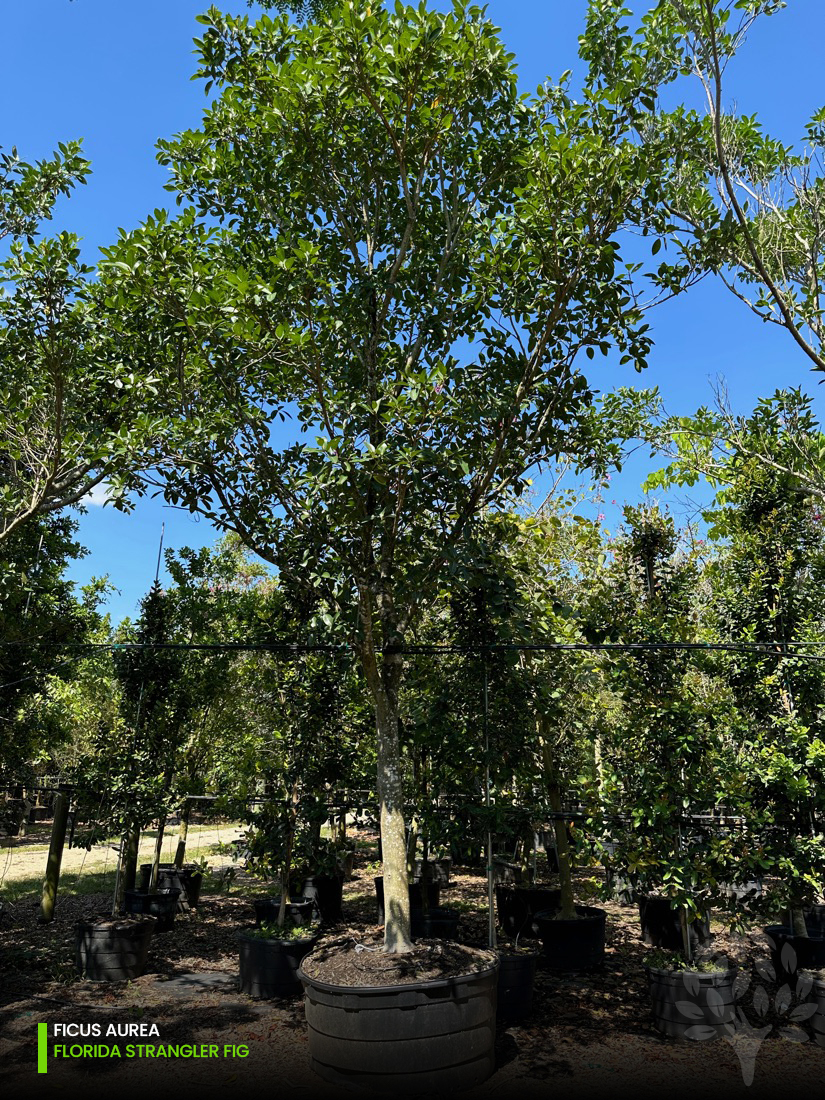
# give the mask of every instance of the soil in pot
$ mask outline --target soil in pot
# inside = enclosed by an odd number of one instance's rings
[[[606,911],[587,906],[575,906],[576,919],[558,919],[556,910],[543,910],[534,915],[543,946],[545,958],[551,968],[563,970],[575,970],[588,969],[600,965],[604,960]]]
[[[532,1010],[534,979],[538,957],[536,952],[525,950],[510,950],[503,948],[499,953],[499,972],[497,990],[497,1015],[499,1020],[512,1024],[522,1022],[530,1016]]]
[[[240,951],[240,990],[255,999],[273,999],[296,996],[301,990],[299,971],[301,962],[317,943],[318,933],[304,937],[285,939],[270,938],[243,932],[239,937]]]
[[[557,910],[561,904],[561,889],[540,886],[526,887],[498,885],[495,889],[496,906],[499,925],[509,937],[539,937],[538,926],[535,922],[535,914],[543,910]]]
[[[424,908],[423,903],[422,890],[425,886],[419,880],[409,885],[410,910],[420,910]],[[384,906],[383,877],[379,876],[374,879],[377,903],[377,924],[383,925],[385,918]],[[440,899],[440,886],[436,883],[430,883],[426,885],[427,895],[427,908],[438,908]]]
[[[75,944],[76,948],[76,966],[80,976],[93,981],[121,981],[132,980],[144,974],[147,965],[149,945],[156,923],[153,917],[145,917],[138,919],[128,919],[79,922],[76,926]]]
[[[378,950],[356,952],[350,939],[327,945],[305,958],[301,971],[312,1068],[320,1077],[341,1087],[390,1095],[435,1092],[439,1094],[471,1088],[484,1082],[496,1068],[494,1055],[498,961],[492,952],[446,943],[417,944],[412,952],[390,956]],[[380,949],[380,940],[372,941]]]
[[[737,970],[702,972],[645,967],[649,980],[654,1024],[659,1032],[679,1041],[705,1041],[723,1037],[728,1030],[727,1026],[734,1021],[736,1012],[734,986]]]
[[[638,898],[642,941],[649,945],[671,951],[684,951],[680,912],[678,908],[673,908],[669,898],[642,896]],[[689,926],[690,940],[693,952],[710,941],[711,937],[709,916],[705,915],[691,922]]]
[[[156,918],[155,932],[162,933],[173,930],[178,901],[181,893],[180,889],[170,889],[151,894],[136,890],[125,890],[124,905],[126,912],[138,915],[149,915]]]
[[[312,901],[316,918],[326,925],[336,924],[343,920],[342,901],[344,876],[341,874],[325,875],[318,874],[306,877],[296,883],[299,887],[294,893],[306,900]]]
[[[297,926],[308,926],[312,920],[314,905],[312,899],[298,898],[286,904],[285,911],[285,918]],[[262,923],[273,923],[277,922],[280,910],[280,898],[265,898],[252,900],[256,918],[256,926],[260,927]]]

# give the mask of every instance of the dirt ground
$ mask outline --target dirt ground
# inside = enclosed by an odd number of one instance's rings
[[[77,920],[106,910],[109,896],[62,897],[53,924],[37,924],[37,896],[19,899],[0,920],[0,1087],[4,1098],[30,1096],[34,1084],[38,1095],[79,1093],[89,1099],[145,1095],[146,1085],[178,1097],[217,1097],[232,1089],[266,1088],[268,1093],[294,1092],[301,1097],[330,1098],[345,1095],[312,1073],[301,997],[285,1002],[255,1001],[237,991],[238,931],[255,921],[250,897],[266,892],[243,871],[225,890],[204,894],[197,912],[178,915],[173,932],[153,938],[148,973],[133,982],[98,984],[77,979],[73,963],[73,927]],[[465,1097],[583,1098],[590,1097],[769,1097],[781,1091],[812,1098],[823,1095],[825,1054],[804,1031],[805,1042],[791,1041],[779,1032],[788,1021],[770,983],[758,978],[742,1002],[745,1012],[754,994],[774,1006],[763,1019],[770,1032],[757,1049],[753,1085],[744,1085],[737,1049],[727,1041],[676,1044],[660,1037],[653,1027],[643,964],[648,949],[641,943],[637,911],[594,898],[594,871],[581,875],[579,899],[598,903],[609,912],[605,965],[588,973],[559,974],[538,961],[533,1014],[524,1026],[498,1026],[495,1074]],[[105,1037],[65,1040],[76,1043],[213,1044],[220,1048],[221,1058],[50,1060],[47,1075],[37,1076],[37,1024],[43,1021],[52,1036],[55,1024],[98,1024]],[[479,947],[486,945],[485,883],[480,871],[462,870],[442,893],[441,904],[461,910],[460,940]],[[376,929],[374,887],[365,852],[359,855],[353,880],[345,884],[344,910],[347,926],[334,929],[330,935],[358,937]],[[715,923],[714,950],[747,967],[767,954],[760,932],[733,940]],[[158,1036],[149,1038],[105,1039],[107,1024],[157,1025]]]

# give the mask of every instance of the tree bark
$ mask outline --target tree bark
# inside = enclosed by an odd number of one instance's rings
[[[45,877],[43,885],[39,919],[43,924],[53,920],[60,873],[60,869],[67,828],[69,808],[69,798],[64,792],[57,792],[55,796],[53,823]]]
[[[187,802],[185,808],[181,811],[178,838],[174,862],[177,869],[180,870],[183,866],[185,857],[187,842],[189,823],[191,812],[191,803]]]
[[[159,867],[161,859],[166,817],[164,815],[158,818],[158,829],[151,869],[149,885],[149,893],[156,893],[158,888],[159,874]]]
[[[139,828],[133,827],[128,830],[125,838],[122,877],[122,891],[121,902],[125,897],[125,891],[134,889],[136,880],[138,858],[139,854],[140,832]]]
[[[377,739],[377,785],[380,807],[380,820],[383,860],[383,882],[385,905],[385,924],[384,947],[387,952],[401,953],[412,949],[410,922],[406,840],[403,810],[403,789],[399,738],[397,701],[387,692],[379,688],[375,702]]]

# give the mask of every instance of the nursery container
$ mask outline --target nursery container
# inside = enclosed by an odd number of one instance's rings
[[[495,1071],[496,991],[499,961],[483,971],[440,980],[381,987],[331,985],[311,978],[301,969],[312,1070],[341,1089],[354,1089],[385,1094],[446,1094],[480,1085]]]

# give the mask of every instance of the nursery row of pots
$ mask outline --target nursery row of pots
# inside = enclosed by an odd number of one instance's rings
[[[495,893],[499,924],[517,947],[492,958],[486,970],[445,980],[384,987],[331,985],[307,974],[306,963],[320,939],[319,919],[331,924],[341,920],[342,876],[318,876],[304,883],[305,894],[284,907],[290,928],[282,934],[270,924],[279,916],[280,898],[255,902],[258,929],[240,934],[240,986],[252,998],[296,997],[303,988],[312,1066],[322,1078],[340,1085],[383,1092],[400,1087],[468,1089],[484,1081],[492,1071],[496,1019],[517,1023],[530,1015],[537,951],[517,945],[525,939],[540,940],[547,964],[555,970],[588,969],[604,961],[606,912],[587,906],[576,906],[576,920],[558,920],[562,892],[550,887],[497,886]],[[655,1026],[673,1039],[710,1039],[732,1034],[736,1026],[735,969],[705,973],[648,966],[647,970]],[[143,972],[150,940],[160,922],[150,915],[142,919],[87,926],[78,936],[78,962],[82,973],[94,980],[123,980]],[[791,981],[798,968],[825,966],[825,955],[818,954],[825,941],[825,906],[808,911],[810,936],[803,947],[789,928],[774,926],[766,930],[774,939],[774,963],[779,980]],[[640,898],[640,933],[645,942],[665,947],[681,934],[680,917],[666,898]],[[432,936],[434,925],[425,922],[443,920],[439,883],[418,881],[409,886],[415,937]],[[812,993],[817,1007],[812,1020],[817,1041],[825,1047],[825,981],[813,981]],[[709,938],[708,921],[699,918],[691,928],[698,945]],[[378,922],[383,916],[383,879],[375,879]],[[178,904],[182,891],[161,879],[161,890]],[[457,914],[454,926],[437,928],[440,939],[456,936]]]

